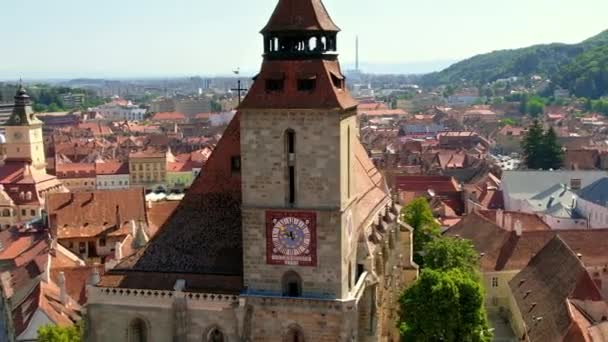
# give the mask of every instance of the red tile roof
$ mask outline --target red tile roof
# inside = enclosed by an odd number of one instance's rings
[[[49,217],[49,222],[52,232],[60,239],[66,238],[87,237],[96,236],[110,229],[121,229],[128,221],[133,220],[146,222],[144,190],[139,187],[125,190],[99,191],[72,193],[50,194],[47,198],[47,210]]]
[[[160,112],[153,115],[152,120],[155,121],[185,121],[186,119],[186,115],[180,112]]]
[[[400,191],[420,193],[425,193],[429,190],[433,190],[438,194],[444,194],[458,192],[460,191],[459,185],[453,177],[445,176],[429,176],[409,175],[395,176],[395,182],[397,190]]]
[[[314,60],[267,60],[263,62],[261,70],[239,108],[243,110],[250,109],[267,109],[271,108],[290,109],[346,109],[355,108],[357,103],[351,96],[346,88],[342,89],[335,87],[332,82],[332,78],[344,79],[338,61],[316,59]],[[316,88],[312,91],[297,91],[297,80],[299,74],[316,75]],[[266,91],[266,79],[283,79],[284,85],[283,91]]]
[[[362,110],[358,107],[358,115],[373,116],[404,116],[408,114],[407,112],[401,109],[388,109],[366,110]]]
[[[115,162],[108,161],[101,163],[95,163],[95,171],[97,175],[129,175],[129,164],[125,162]]]
[[[67,292],[70,298],[74,299],[76,301],[81,305],[85,304],[87,299],[86,294],[86,286],[95,269],[102,275],[104,272],[104,266],[94,265],[96,266],[85,266],[71,267],[51,268],[51,278],[55,283],[59,283],[59,276],[60,272],[63,272],[65,277],[65,284]]]
[[[262,29],[262,33],[266,33],[282,31],[324,31],[337,32],[339,29],[332,20],[325,8],[321,0],[280,0],[266,26]]]
[[[97,175],[95,169],[96,167],[94,163],[65,163],[63,164],[57,164],[55,170],[57,177],[61,179],[72,178],[93,178]]]

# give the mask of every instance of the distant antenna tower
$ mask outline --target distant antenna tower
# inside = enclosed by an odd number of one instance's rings
[[[359,71],[359,39],[357,34],[356,39],[356,68],[355,66],[356,71]]]

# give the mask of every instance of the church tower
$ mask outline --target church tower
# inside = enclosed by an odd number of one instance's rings
[[[348,259],[347,235],[348,231],[346,213],[353,198],[352,180],[353,158],[353,142],[356,135],[356,102],[347,91],[336,53],[338,28],[333,22],[320,0],[280,0],[270,20],[261,32],[264,39],[264,60],[260,72],[241,106],[241,138],[244,262],[244,282],[249,292],[283,295],[339,299],[348,297],[354,281],[355,262]]]
[[[46,163],[43,142],[42,123],[35,115],[32,110],[30,98],[23,86],[20,86],[14,98],[15,102],[14,109],[10,117],[4,125],[6,133],[6,140],[5,149],[6,161],[17,161],[30,163],[32,167],[32,172],[41,171],[45,172],[45,165]]]

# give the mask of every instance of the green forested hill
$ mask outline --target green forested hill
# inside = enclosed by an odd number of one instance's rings
[[[465,81],[475,84],[483,84],[499,79],[514,76],[530,76],[536,74],[551,77],[559,73],[562,66],[570,63],[578,56],[596,47],[608,45],[608,30],[577,44],[553,44],[539,45],[513,50],[503,50],[475,56],[455,64],[442,71],[426,75],[421,78],[421,84],[426,85],[453,84]]]
[[[596,47],[583,53],[578,56],[571,62],[563,66],[559,72],[555,75],[554,80],[561,86],[568,89],[578,97],[597,98],[608,95],[608,43],[603,46]]]

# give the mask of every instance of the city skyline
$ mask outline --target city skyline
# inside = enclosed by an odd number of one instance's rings
[[[94,3],[71,0],[58,0],[51,3],[46,1],[14,2],[0,13],[0,27],[9,39],[9,53],[0,54],[0,79],[14,79],[100,77],[174,77],[194,75],[228,75],[238,66],[244,74],[253,74],[258,70],[261,59],[262,39],[257,33],[266,22],[268,13],[276,6],[276,0],[217,2],[189,0],[175,0],[169,7],[167,2],[158,0],[120,2],[116,0]],[[338,47],[345,69],[351,69],[355,59],[355,37],[359,35],[362,70],[381,73],[420,73],[438,70],[454,62],[480,53],[552,42],[577,43],[608,28],[601,14],[608,11],[608,2],[594,0],[570,1],[559,6],[548,0],[535,1],[515,0],[508,3],[474,0],[464,0],[457,3],[446,0],[433,0],[422,3],[399,0],[384,0],[382,5],[358,0],[324,0],[325,5],[342,31],[339,36]],[[593,5],[595,10],[590,12],[587,5]]]

